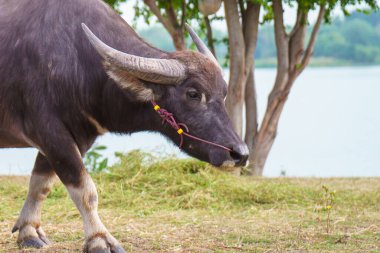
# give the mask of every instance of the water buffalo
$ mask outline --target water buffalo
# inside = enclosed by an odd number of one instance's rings
[[[215,58],[189,27],[191,34],[199,51],[164,52],[144,42],[120,16],[100,0],[0,0],[0,148],[13,147],[34,147],[39,150],[32,173],[27,198],[12,232],[19,231],[18,242],[21,247],[33,247],[40,248],[50,243],[41,227],[40,218],[42,203],[49,193],[56,175],[63,182],[83,219],[86,244],[84,250],[88,252],[124,252],[117,240],[110,234],[102,223],[97,213],[98,197],[95,185],[83,165],[82,158],[98,136],[106,132],[126,134],[141,131],[157,131],[178,144],[178,133],[168,125],[161,125],[161,119],[152,108],[151,100],[172,113],[178,122],[185,123],[193,135],[228,147],[230,151],[185,137],[181,149],[192,156],[217,166],[238,166],[246,164],[248,152],[247,147],[234,131],[226,112],[224,103],[227,87]]]

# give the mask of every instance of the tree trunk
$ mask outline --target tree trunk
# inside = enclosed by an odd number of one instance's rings
[[[257,135],[258,131],[258,124],[257,101],[256,86],[255,82],[254,73],[253,67],[249,74],[246,85],[245,97],[246,115],[246,126],[245,141],[248,146],[249,150],[252,150],[254,147],[255,139]]]
[[[264,167],[270,151],[275,139],[275,136],[271,136],[267,135],[265,140],[261,141],[256,141],[254,147],[251,151],[250,158],[249,170],[248,174],[254,176],[261,176],[263,175]]]
[[[280,117],[291,89],[296,79],[306,66],[310,60],[315,43],[317,33],[320,27],[325,11],[325,6],[321,6],[316,23],[313,28],[311,37],[310,37],[306,51],[304,49],[306,33],[307,13],[298,11],[296,23],[289,37],[286,33],[283,22],[283,10],[281,0],[274,0],[273,3],[275,36],[277,51],[277,73],[275,83],[268,99],[268,103],[264,118],[253,144],[250,154],[251,165],[249,173],[253,175],[257,175],[261,176],[270,151],[275,140]]]
[[[287,100],[289,93],[286,89],[277,94],[277,97],[269,103],[265,117],[271,117],[265,128],[260,128],[254,141],[253,147],[250,153],[250,170],[249,174],[258,176],[262,176],[263,174],[264,167],[277,134],[278,125],[282,111]],[[286,86],[292,87],[296,77],[292,77],[288,79]],[[283,82],[283,79],[278,81]],[[280,76],[286,76],[285,74]]]
[[[176,49],[177,50],[179,51],[186,50],[186,45],[185,43],[183,31],[180,29],[176,29],[174,33],[172,34],[171,35],[173,42],[174,45]]]
[[[226,101],[226,105],[227,111],[230,117],[235,130],[240,137],[242,137],[242,130],[243,118],[242,109],[244,104],[245,82],[244,69],[245,71],[245,47],[243,33],[240,21],[240,17],[237,6],[236,0],[225,0],[225,13],[229,37],[230,66],[230,72],[228,94]]]
[[[254,54],[256,50],[258,32],[260,11],[261,7],[260,4],[252,2],[247,2],[247,7],[244,11],[244,5],[243,1],[239,1],[240,9],[243,10],[244,15],[242,15],[244,36],[246,48],[245,51],[246,61],[245,72],[247,76],[245,90],[245,100],[246,122],[246,126],[245,141],[251,153],[254,148],[256,141],[256,137],[258,133],[258,125],[257,102],[256,87],[254,75]],[[253,160],[251,155],[250,159],[251,167],[247,167],[252,172],[252,165]]]

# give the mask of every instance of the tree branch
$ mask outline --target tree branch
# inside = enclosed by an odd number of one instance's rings
[[[239,7],[241,15],[242,21],[244,22],[242,22],[244,25],[246,15],[246,11],[244,6],[244,2],[243,0],[239,0]]]
[[[172,38],[174,45],[177,50],[184,50],[185,48],[185,43],[184,39],[183,26],[178,23],[176,16],[176,14],[173,7],[172,1],[170,0],[168,4],[165,8],[167,16],[162,15],[160,10],[155,1],[156,0],[144,0],[144,2],[163,25],[166,30],[168,31]]]
[[[283,11],[282,0],[273,0],[274,23],[275,37],[276,46],[277,52],[277,72],[275,82],[270,94],[268,100],[267,108],[259,130],[258,138],[260,138],[263,133],[267,132],[271,125],[273,114],[281,101],[283,90],[288,82],[289,74],[289,44],[287,35],[284,26],[283,15],[284,9]]]
[[[206,32],[208,44],[208,46],[213,54],[215,56],[216,56],[215,51],[214,43],[213,38],[212,28],[208,16],[204,16],[204,19],[206,27]]]
[[[252,68],[254,60],[254,54],[256,49],[258,34],[259,20],[261,5],[257,3],[249,2],[247,4],[245,19],[243,23],[243,33],[246,47],[245,54],[246,63],[245,64],[245,73],[247,77]]]
[[[284,25],[283,14],[284,10],[283,9],[282,0],[273,0],[274,23],[275,36],[275,40],[277,51],[277,59],[278,69],[281,71],[285,70],[286,72],[288,68],[288,40]]]
[[[284,11],[283,7],[282,2],[281,0],[273,0],[273,4],[274,20],[275,32],[280,35],[284,37],[286,37],[286,33],[284,24],[284,20],[283,15]]]
[[[184,0],[182,2],[182,13],[180,27],[181,25],[181,30],[185,29],[184,28],[184,27],[186,20],[186,1]]]
[[[305,68],[308,64],[312,55],[314,48],[316,40],[317,35],[323,20],[326,9],[325,5],[322,5],[320,8],[317,20],[314,26],[304,55],[300,65],[297,70],[297,75],[299,75]]]
[[[299,8],[299,6],[297,10],[297,15],[295,23],[291,32],[289,35],[290,38],[295,34],[301,23],[301,22],[303,19],[302,13],[303,13]]]
[[[173,6],[172,0],[170,0],[168,5],[167,5],[165,9],[166,9],[167,15],[170,21],[173,25],[175,29],[176,29],[180,28],[180,24],[178,22]]]
[[[304,53],[305,41],[307,31],[307,27],[308,11],[304,11],[300,9],[300,6],[298,6],[297,15],[297,20],[289,37],[289,64],[290,72],[294,72],[297,71],[297,67],[298,67],[302,60],[302,57]]]
[[[175,33],[175,29],[174,27],[167,18],[162,15],[158,7],[155,2],[155,0],[144,0],[144,2],[163,25],[170,34],[174,34]]]

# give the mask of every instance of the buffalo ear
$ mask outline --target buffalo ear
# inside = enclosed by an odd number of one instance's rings
[[[125,71],[106,62],[104,63],[106,71],[110,78],[114,80],[122,89],[127,91],[132,94],[137,101],[143,102],[147,102],[153,100],[157,100],[160,96],[160,87],[154,87],[160,85],[148,84],[142,80],[129,74]]]

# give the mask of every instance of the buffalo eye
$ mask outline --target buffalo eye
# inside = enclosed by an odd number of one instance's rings
[[[196,100],[200,101],[202,97],[202,94],[195,89],[189,89],[186,94],[187,94],[187,97],[192,100]]]

